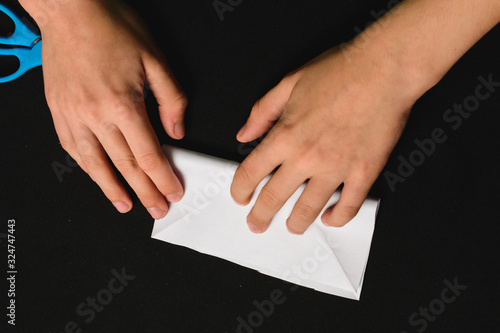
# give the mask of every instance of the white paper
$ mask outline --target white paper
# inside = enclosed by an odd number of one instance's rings
[[[185,195],[179,203],[171,204],[169,211],[165,218],[155,221],[152,237],[167,242],[183,246],[257,270],[264,274],[323,292],[347,298],[359,300],[373,233],[379,200],[370,198],[366,199],[356,218],[341,228],[325,227],[318,218],[303,235],[295,235],[288,232],[285,222],[293,207],[303,190],[304,185],[291,197],[274,218],[268,230],[262,234],[254,234],[247,229],[246,218],[260,190],[269,178],[264,179],[255,192],[251,203],[244,207],[237,205],[230,196],[230,185],[238,163],[217,158],[165,145],[164,150],[184,185]],[[336,192],[330,200],[327,207],[337,202],[340,193]]]

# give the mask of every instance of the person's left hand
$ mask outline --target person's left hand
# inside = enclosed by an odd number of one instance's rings
[[[317,217],[337,188],[344,183],[340,201],[322,215],[323,224],[340,227],[354,218],[392,151],[404,128],[411,106],[423,92],[415,88],[410,76],[397,66],[395,61],[382,53],[346,49],[341,52],[338,48],[327,51],[298,70],[287,75],[281,82],[254,105],[249,118],[238,134],[237,139],[241,142],[248,142],[257,138],[273,127],[265,138],[243,162],[236,171],[231,188],[231,194],[237,203],[244,205],[249,203],[253,192],[259,183],[278,166],[280,167],[261,191],[247,219],[250,230],[256,233],[265,232],[273,217],[288,199],[304,181],[309,180],[287,221],[287,228],[293,233],[302,234]]]

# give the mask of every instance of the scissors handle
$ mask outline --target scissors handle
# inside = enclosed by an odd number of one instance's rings
[[[16,72],[7,76],[0,77],[0,83],[8,82],[16,79],[32,68],[42,65],[42,41],[38,41],[32,48],[0,48],[0,55],[8,55],[15,56],[18,58],[20,65]]]
[[[40,38],[40,35],[32,31],[17,15],[4,5],[0,2],[0,11],[4,12],[14,23],[15,29],[12,35],[8,37],[0,37],[0,44],[6,45],[19,46],[32,47],[36,40]]]

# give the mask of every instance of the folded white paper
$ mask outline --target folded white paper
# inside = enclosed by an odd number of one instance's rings
[[[183,199],[178,203],[172,204],[166,217],[155,222],[151,237],[167,242],[187,247],[206,254],[216,256],[274,277],[323,292],[348,298],[359,300],[379,203],[379,200],[367,198],[355,219],[342,228],[325,227],[318,218],[303,235],[294,235],[287,231],[285,222],[305,185],[301,186],[276,215],[267,231],[262,234],[254,234],[247,229],[246,217],[254,203],[258,194],[269,178],[264,179],[255,192],[251,203],[244,207],[237,205],[230,196],[230,187],[237,163],[165,145],[164,150],[184,185],[185,193]],[[340,193],[336,192],[329,201],[327,208],[338,201]]]

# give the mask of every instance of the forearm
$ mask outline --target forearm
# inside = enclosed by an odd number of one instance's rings
[[[367,29],[354,40],[351,46],[354,52],[360,52],[360,46],[369,53],[382,55],[395,64],[395,68],[399,68],[406,77],[409,87],[415,90],[416,94],[422,94],[436,84],[463,54],[500,21],[500,0],[478,0],[474,1],[466,0],[406,0]]]

